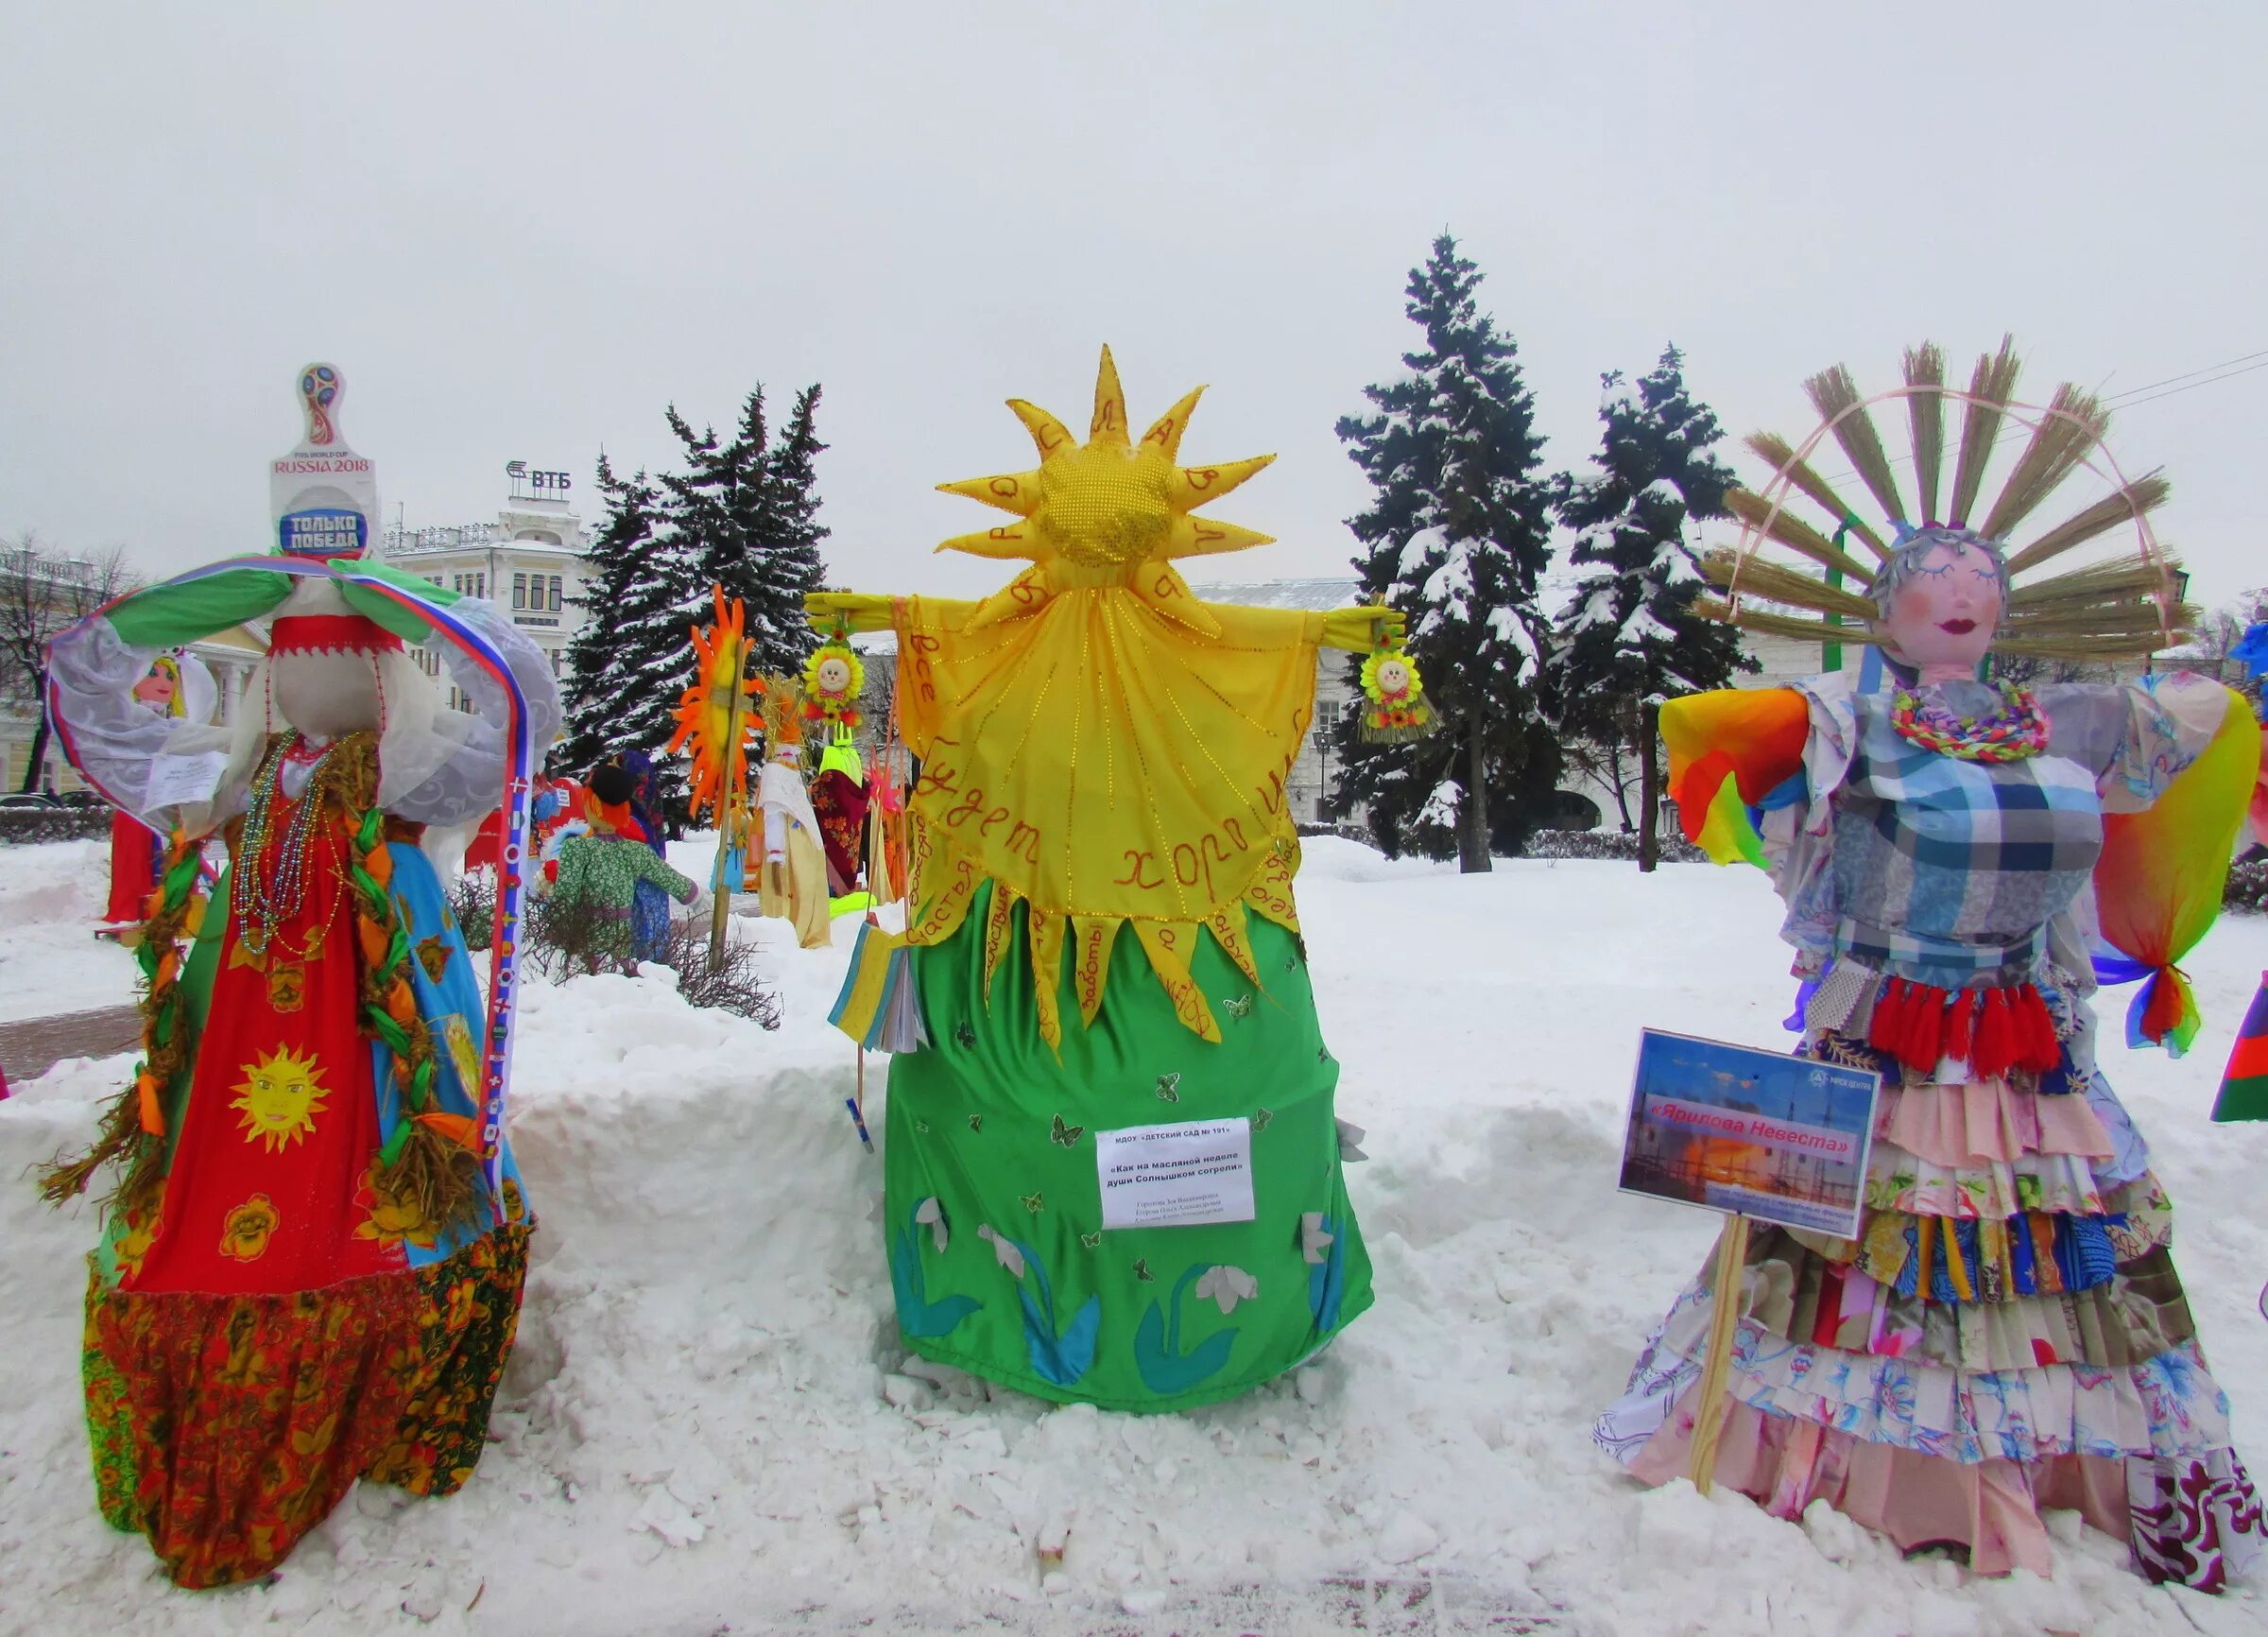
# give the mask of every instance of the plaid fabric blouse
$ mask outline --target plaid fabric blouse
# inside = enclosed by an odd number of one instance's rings
[[[1890,722],[1888,696],[1856,698],[1858,742],[1844,785],[1835,795],[1831,866],[1838,950],[1864,965],[1945,988],[2022,980],[2043,956],[2049,922],[2069,909],[2087,883],[2103,843],[2102,810],[2094,770],[2055,750],[2011,764],[1961,761],[1917,747],[1899,735]],[[1984,715],[2001,707],[1998,692],[1976,682],[1958,682],[1941,688],[1944,702],[1957,712]]]

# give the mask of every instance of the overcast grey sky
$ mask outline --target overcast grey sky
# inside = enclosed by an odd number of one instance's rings
[[[1729,431],[1809,429],[1800,378],[1842,359],[1871,388],[1894,386],[1900,347],[1929,336],[1965,363],[2013,327],[2039,395],[2066,374],[2115,393],[2267,349],[2261,188],[2268,6],[2045,2],[1938,5],[116,5],[6,3],[0,31],[0,533],[29,526],[68,548],[127,544],[150,573],[266,545],[266,460],[297,439],[293,371],[318,357],[346,370],[345,429],[413,526],[492,516],[508,457],[573,469],[581,499],[601,445],[626,469],[669,457],[662,405],[721,424],[749,388],[824,383],[822,481],[833,577],[864,589],[981,592],[1001,566],[927,552],[985,516],[932,484],[1028,463],[1029,444],[1000,401],[1025,395],[1083,424],[1098,343],[1113,345],[1138,419],[1211,381],[1185,453],[1213,460],[1274,450],[1280,461],[1220,509],[1282,541],[1211,568],[1249,578],[1339,569],[1364,490],[1331,429],[1417,335],[1400,314],[1405,273],[1446,224],[1487,273],[1483,300],[1519,341],[1555,467],[1589,457],[1602,370],[1643,370],[1672,339]],[[2176,486],[2160,532],[2187,553],[2208,601],[2265,581],[2255,463],[2268,416],[2268,370],[2122,413],[2112,444],[2129,468],[2167,464]]]

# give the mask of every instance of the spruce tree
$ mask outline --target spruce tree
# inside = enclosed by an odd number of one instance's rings
[[[1391,856],[1411,848],[1437,857],[1455,853],[1465,871],[1487,870],[1493,847],[1511,850],[1551,810],[1559,764],[1556,741],[1540,709],[1546,621],[1537,606],[1538,580],[1549,561],[1551,487],[1539,474],[1542,445],[1512,338],[1478,309],[1474,294],[1483,276],[1445,232],[1409,279],[1405,312],[1424,332],[1423,349],[1403,354],[1406,375],[1365,388],[1377,415],[1341,418],[1336,432],[1375,489],[1372,504],[1348,523],[1364,548],[1353,560],[1365,595],[1382,596],[1409,618],[1408,646],[1441,721],[1436,734],[1411,744],[1370,745],[1351,718],[1337,730],[1345,774],[1332,803],[1337,813],[1363,806],[1372,836]]]
[[[765,568],[762,592],[748,601],[748,624],[763,665],[782,672],[799,668],[820,641],[804,615],[804,595],[825,586],[825,565],[818,547],[831,531],[817,521],[819,504],[815,457],[828,447],[816,435],[816,414],[822,388],[815,383],[798,394],[784,431],[773,441],[764,464],[765,504],[759,536]]]
[[[587,559],[595,570],[572,602],[586,617],[566,648],[565,731],[551,758],[555,767],[570,770],[586,769],[615,750],[610,738],[618,705],[612,690],[620,687],[619,659],[622,613],[637,582],[645,575],[656,547],[651,534],[659,496],[643,471],[628,479],[618,478],[603,452],[597,464],[597,483],[607,514],[593,537]]]
[[[569,652],[577,671],[563,761],[570,769],[582,770],[609,755],[638,749],[656,758],[662,774],[662,796],[673,813],[682,811],[683,768],[662,755],[674,732],[673,714],[693,674],[691,626],[709,617],[708,583],[698,577],[697,544],[669,518],[663,498],[643,474],[619,483],[602,461],[599,483],[609,501],[610,515],[593,547],[602,570],[586,601],[594,620]]]
[[[662,477],[669,523],[688,543],[695,560],[695,597],[702,607],[687,611],[689,619],[702,617],[712,584],[744,603],[757,670],[788,671],[799,667],[816,643],[804,616],[802,597],[824,582],[817,543],[828,532],[817,521],[815,457],[825,446],[816,436],[815,420],[820,388],[815,384],[799,395],[783,437],[771,438],[761,385],[749,393],[733,437],[722,440],[712,428],[696,434],[672,406],[666,417],[685,454],[685,470]]]
[[[1640,789],[1640,869],[1651,871],[1658,860],[1661,766],[1656,738],[1659,704],[1668,698],[1727,686],[1735,671],[1755,671],[1732,627],[1696,614],[1692,604],[1705,587],[1687,525],[1728,515],[1722,501],[1735,475],[1710,453],[1723,432],[1711,410],[1691,399],[1682,379],[1682,356],[1673,345],[1633,388],[1617,370],[1602,376],[1603,441],[1591,474],[1560,476],[1555,500],[1562,524],[1575,531],[1571,560],[1587,568],[1560,619],[1555,669],[1562,729],[1593,741],[1616,758],[1637,760]]]

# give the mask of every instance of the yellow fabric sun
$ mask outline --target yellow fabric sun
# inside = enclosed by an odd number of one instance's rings
[[[232,1089],[238,1094],[230,1106],[243,1115],[240,1129],[249,1141],[260,1140],[271,1153],[301,1140],[314,1129],[314,1116],[324,1110],[329,1089],[319,1082],[320,1066],[312,1055],[302,1057],[284,1047],[243,1067],[245,1077]]]
[[[1190,515],[1194,509],[1233,491],[1273,461],[1273,454],[1195,468],[1177,464],[1181,439],[1204,387],[1192,389],[1133,442],[1115,363],[1107,345],[1101,353],[1089,439],[1081,445],[1057,417],[1023,399],[1007,404],[1032,436],[1041,459],[1038,469],[943,483],[938,488],[1016,514],[1022,522],[949,539],[937,547],[995,559],[1027,559],[1035,565],[986,603],[971,625],[980,626],[1029,607],[1045,594],[1076,587],[1127,585],[1194,628],[1215,636],[1219,628],[1193,597],[1170,560],[1246,549],[1274,538],[1233,524]]]

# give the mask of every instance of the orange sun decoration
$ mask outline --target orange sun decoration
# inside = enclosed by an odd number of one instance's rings
[[[706,809],[714,811],[722,822],[727,793],[747,791],[747,749],[761,721],[760,708],[750,702],[763,691],[755,680],[745,675],[747,656],[744,604],[737,598],[728,604],[720,587],[713,587],[716,620],[707,630],[695,627],[690,634],[696,661],[694,683],[684,691],[676,714],[678,728],[667,749],[671,754],[684,747],[691,758],[690,812],[696,819]],[[737,689],[740,731],[734,735],[730,725]]]

